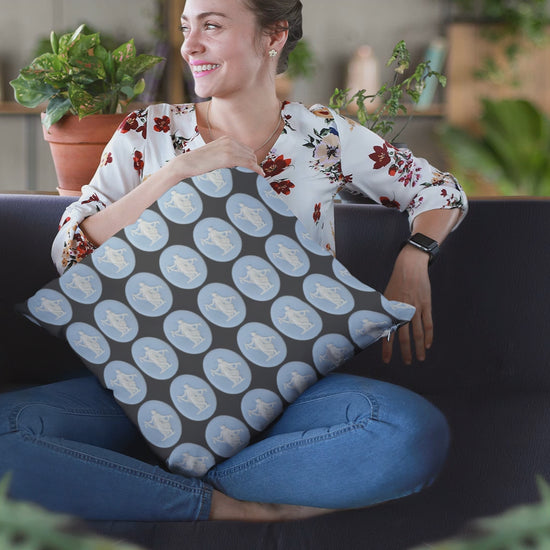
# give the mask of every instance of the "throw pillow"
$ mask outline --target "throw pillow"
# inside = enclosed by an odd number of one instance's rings
[[[120,404],[170,470],[192,476],[203,476],[214,464],[238,452],[279,416],[285,407],[317,380],[342,364],[354,354],[408,322],[415,312],[412,306],[391,301],[356,278],[327,251],[315,243],[265,179],[242,169],[223,169],[180,182],[140,216],[136,222],[107,241],[91,255],[30,297],[23,306],[24,313],[59,337],[63,337]]]

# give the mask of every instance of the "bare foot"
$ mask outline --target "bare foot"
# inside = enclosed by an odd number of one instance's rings
[[[304,519],[333,512],[334,510],[322,508],[294,505],[249,502],[237,500],[227,496],[220,492],[213,490],[211,509],[209,520],[234,520],[255,522],[276,521],[288,521]]]

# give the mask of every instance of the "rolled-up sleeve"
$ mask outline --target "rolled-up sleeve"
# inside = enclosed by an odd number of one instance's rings
[[[67,207],[61,218],[58,232],[52,245],[52,259],[59,273],[63,273],[73,265],[80,261],[95,249],[94,245],[87,239],[80,226],[83,220],[105,208],[139,185],[142,179],[145,159],[147,128],[147,110],[140,110],[129,114],[116,131],[104,150],[100,163],[90,183],[82,188],[82,193],[79,199]]]

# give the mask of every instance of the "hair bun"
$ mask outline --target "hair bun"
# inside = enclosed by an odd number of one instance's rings
[[[279,32],[282,30],[288,30],[288,38],[281,52],[277,69],[278,74],[284,72],[288,66],[288,57],[290,53],[294,48],[303,35],[302,24],[302,2],[299,0],[245,0],[245,2],[251,10],[256,16],[260,28],[268,33]],[[280,23],[285,20],[288,24],[283,27]]]

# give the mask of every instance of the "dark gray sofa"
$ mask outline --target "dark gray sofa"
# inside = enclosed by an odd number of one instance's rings
[[[341,512],[305,521],[272,524],[225,522],[179,523],[90,522],[88,528],[156,550],[180,549],[341,549],[399,550],[454,535],[472,518],[495,514],[511,506],[538,500],[535,477],[538,473],[550,480],[550,348],[548,335],[550,328],[550,200],[472,200],[470,215],[444,245],[439,259],[431,268],[436,339],[424,364],[402,365],[397,354],[389,367],[381,363],[379,345],[368,349],[343,368],[347,371],[399,383],[423,394],[442,409],[451,424],[453,439],[448,462],[436,483],[421,494],[368,509]],[[23,384],[41,383],[85,372],[74,355],[60,342],[15,319],[10,312],[13,304],[24,299],[55,275],[48,253],[61,213],[69,199],[51,196],[0,195],[0,228],[2,344],[0,348],[0,391]],[[406,217],[377,205],[338,205],[336,232],[338,257],[354,274],[382,290],[399,246],[407,232]]]

